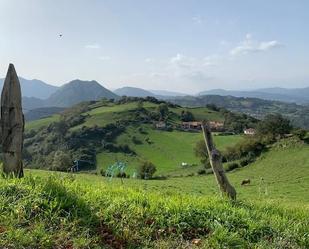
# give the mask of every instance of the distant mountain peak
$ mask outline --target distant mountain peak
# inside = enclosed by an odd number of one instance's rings
[[[133,87],[126,86],[115,90],[114,93],[115,93],[120,96],[138,97],[141,97],[154,96],[154,94],[152,92],[145,90],[141,88]]]
[[[96,81],[93,80],[89,81],[85,81],[77,79],[65,84],[61,87],[53,94],[47,100],[47,104],[50,106],[62,107],[66,107],[71,106],[80,102],[100,99],[104,98],[111,99],[119,97],[109,90],[105,88],[100,84]]]

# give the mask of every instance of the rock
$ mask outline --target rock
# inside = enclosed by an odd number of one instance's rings
[[[20,83],[13,64],[10,64],[8,70],[5,81],[3,87],[1,97],[1,137],[3,160],[3,173],[7,176],[23,177],[22,151],[23,143],[24,121],[24,117],[22,111],[22,103]]]

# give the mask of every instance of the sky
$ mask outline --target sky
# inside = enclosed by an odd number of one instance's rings
[[[4,77],[9,63],[14,63],[19,76],[29,79],[37,78],[53,85],[61,85],[74,79],[95,80],[107,88],[114,89],[125,86],[176,91],[190,94],[205,90],[221,88],[235,90],[254,89],[268,87],[283,87],[292,88],[309,86],[309,1],[305,0],[208,0],[54,0],[0,0],[0,77]]]

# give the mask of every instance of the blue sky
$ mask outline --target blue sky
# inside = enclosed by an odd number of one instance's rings
[[[76,78],[99,81],[103,85],[112,89],[127,85],[152,89],[161,89],[194,93],[202,90],[218,88],[235,89],[251,89],[276,86],[287,87],[300,87],[309,86],[309,33],[308,29],[309,19],[309,1],[291,0],[221,0],[216,1],[198,0],[76,0],[0,0],[0,76],[4,77],[8,62],[13,62],[20,76],[27,78],[37,78],[55,85],[60,85]]]

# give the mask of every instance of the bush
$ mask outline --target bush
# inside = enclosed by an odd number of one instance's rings
[[[156,171],[156,167],[152,162],[148,161],[145,161],[141,163],[138,168],[138,174],[139,178],[144,179],[151,179],[153,175]]]
[[[264,120],[260,122],[257,126],[257,133],[262,136],[269,134],[273,136],[274,137],[283,135],[291,132],[292,128],[293,128],[289,120],[283,117],[282,115],[278,114],[269,114],[265,116]]]
[[[249,159],[245,158],[246,159],[242,159],[239,164],[240,164],[241,167],[247,166],[250,162]]]
[[[297,129],[292,132],[293,134],[294,135],[298,137],[298,138],[302,140],[306,137],[307,131],[303,129]]]
[[[235,169],[240,167],[238,163],[229,163],[228,165],[227,163],[226,171],[231,171]]]
[[[62,151],[56,151],[53,157],[52,165],[50,168],[51,170],[62,171],[67,171],[72,165],[72,161],[71,157],[69,153],[66,153]]]
[[[208,153],[204,140],[201,140],[197,142],[194,148],[194,152],[196,157],[199,157],[201,162],[205,168],[210,168],[210,165]]]
[[[227,147],[223,154],[223,158],[227,161],[231,161],[239,159],[243,157],[249,156],[250,158],[254,158],[260,155],[261,153],[265,148],[265,143],[258,138],[248,138],[245,140],[241,141],[232,147]]]
[[[194,121],[195,119],[193,114],[189,111],[184,111],[184,109],[181,113],[180,120],[181,118],[181,121],[185,122]]]
[[[199,169],[197,173],[199,174],[197,175],[202,175],[206,174],[206,170],[204,169]]]
[[[135,136],[132,137],[132,142],[137,145],[143,144],[142,143],[142,141],[141,141]]]

